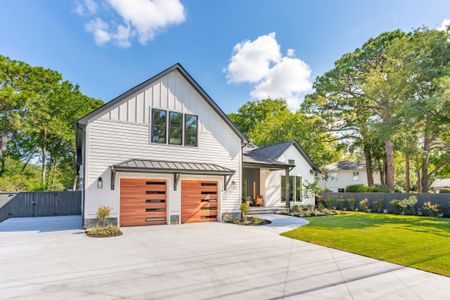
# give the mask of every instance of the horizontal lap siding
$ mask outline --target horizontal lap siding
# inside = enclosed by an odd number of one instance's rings
[[[87,201],[94,201],[96,206],[102,202],[114,201],[110,189],[109,166],[133,158],[214,163],[218,165],[232,169],[236,172],[232,179],[235,183],[234,188],[223,193],[222,212],[238,211],[241,196],[240,189],[241,144],[239,138],[216,112],[211,107],[178,73],[174,71],[158,82],[146,88],[115,106],[101,117],[89,122],[87,129],[87,169],[86,173]],[[150,142],[150,108],[159,108],[199,115],[199,147],[192,147],[154,144]],[[96,181],[101,175],[105,185],[102,191],[95,188]],[[113,215],[118,212],[113,210]],[[117,207],[117,203],[111,205]],[[89,214],[94,215],[93,210]]]

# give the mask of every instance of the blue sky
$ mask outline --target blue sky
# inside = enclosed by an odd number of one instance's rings
[[[32,64],[54,69],[62,73],[64,78],[80,85],[83,92],[90,96],[108,101],[128,89],[176,62],[181,63],[226,112],[232,112],[245,102],[269,94],[290,97],[294,106],[297,105],[315,77],[330,69],[341,55],[358,47],[369,38],[397,28],[408,30],[422,26],[438,27],[444,19],[450,19],[450,1],[363,1],[295,1],[171,0],[163,4],[147,5],[151,0],[124,1],[120,0],[40,0],[2,0],[0,14],[0,54]],[[103,26],[107,26],[106,35],[96,43],[93,32]],[[137,2],[142,7],[125,7]],[[89,9],[88,5],[93,3],[96,9]],[[121,25],[123,35],[117,30]],[[283,86],[290,79],[292,84]]]

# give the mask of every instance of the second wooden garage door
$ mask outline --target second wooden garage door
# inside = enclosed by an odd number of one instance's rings
[[[206,222],[217,221],[218,209],[218,181],[183,180],[181,186],[181,207],[182,205],[181,219],[182,223],[201,222]]]

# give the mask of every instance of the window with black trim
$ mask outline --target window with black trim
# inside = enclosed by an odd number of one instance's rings
[[[184,145],[191,146],[197,146],[198,144],[198,117],[199,116],[195,115],[186,114],[185,117],[185,134]]]
[[[180,145],[182,144],[183,118],[183,114],[178,112],[171,112],[173,111],[169,112],[169,144]]]
[[[152,109],[152,118],[151,137],[151,141],[155,143],[166,143],[166,138],[167,112],[164,110],[156,109]]]

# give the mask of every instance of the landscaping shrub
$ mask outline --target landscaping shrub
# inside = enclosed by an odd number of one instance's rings
[[[367,198],[362,200],[359,203],[359,209],[364,212],[367,212],[369,208],[369,202]]]
[[[323,203],[319,203],[317,207],[318,210],[321,211],[325,208],[324,207]]]
[[[345,189],[345,192],[366,192],[367,190],[367,186],[363,184],[356,184],[352,185],[348,185]]]
[[[100,206],[98,209],[97,214],[97,218],[100,219],[101,223],[101,224],[104,228],[106,225],[107,218],[109,217],[111,211],[111,207],[107,206]]]
[[[400,205],[401,204],[399,204],[401,200],[395,199],[394,199],[390,201],[391,207],[392,205],[392,210],[393,210],[392,212],[396,214],[399,214],[401,210]]]
[[[348,199],[347,200],[347,204],[349,209],[353,211],[354,209],[355,211],[355,199],[351,198],[350,198]]]
[[[87,229],[85,232],[88,236],[93,237],[101,237],[118,236],[122,234],[120,230],[117,225],[113,224],[107,224],[107,220],[109,216],[111,211],[111,207],[107,206],[100,206],[97,211],[97,218],[101,221],[96,224],[96,225],[92,227]]]
[[[401,200],[400,205],[400,206],[402,210],[402,214],[415,214],[415,206],[417,202],[417,200],[416,196],[409,196],[411,197]]]
[[[389,188],[385,185],[381,184],[375,184],[371,186],[368,186],[366,191],[369,192],[383,192],[387,193],[389,192]]]
[[[373,207],[375,211],[381,213],[382,211],[382,207],[383,201],[381,200],[375,200],[373,203]]]
[[[417,198],[414,196],[410,196],[412,197],[406,198],[401,200],[395,199],[390,202],[394,210],[394,213],[405,215],[403,214],[414,214],[414,208],[417,202]]]
[[[291,212],[293,211],[287,212],[283,212],[280,214],[298,217],[305,217],[324,216],[341,214],[341,212],[335,210],[331,210],[326,208],[321,209],[323,210],[314,209],[314,208],[303,207],[297,212]]]
[[[291,209],[292,212],[299,212],[300,210],[300,209],[298,205],[293,205]]]
[[[246,220],[248,212],[249,212],[250,208],[249,202],[247,201],[245,201],[240,205],[241,217],[242,220]]]
[[[341,198],[339,198],[338,201],[338,206],[340,210],[347,210],[348,204],[348,203],[347,199]]]
[[[428,201],[423,204],[423,211],[424,211],[429,215],[435,217],[439,216],[441,212],[442,211],[440,206],[437,204],[432,204],[431,201]]]
[[[122,234],[117,226],[113,224],[109,224],[105,226],[102,226],[98,224],[94,225],[96,226],[90,228],[86,230],[86,234],[91,237],[105,237],[118,236]]]
[[[332,197],[328,197],[324,200],[326,208],[331,209],[333,209],[333,199]]]

